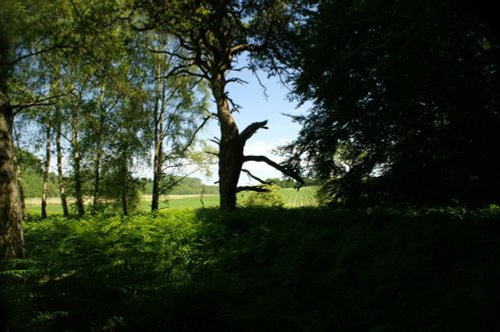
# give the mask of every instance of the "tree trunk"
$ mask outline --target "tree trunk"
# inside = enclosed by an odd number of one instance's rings
[[[160,188],[160,184],[162,168],[161,162],[162,156],[162,143],[157,141],[155,137],[155,142],[154,165],[153,183],[152,198],[152,202],[151,207],[152,211],[157,211],[159,208]]]
[[[12,139],[12,134],[13,114],[7,94],[3,89],[3,83],[0,87],[0,259],[5,258],[24,258],[24,238],[22,224],[22,219],[19,196],[16,167],[14,161],[14,157]]]
[[[64,180],[63,167],[62,158],[63,160],[62,149],[61,139],[62,133],[62,127],[60,109],[58,106],[57,113],[57,121],[56,144],[56,154],[57,162],[58,178],[59,190],[63,215],[68,218],[69,213],[68,206],[66,196]]]
[[[42,195],[41,208],[41,217],[46,220],[47,217],[47,207],[48,189],[48,185],[50,170],[51,146],[51,133],[50,116],[48,116],[46,123],[46,153],[44,166],[43,183]]]
[[[242,161],[243,157],[242,150],[234,140],[224,143],[221,141],[219,152],[219,183],[220,205],[221,209],[228,210],[234,210],[236,207],[236,202],[237,186],[242,166]]]
[[[128,156],[125,148],[122,155],[122,175],[123,179],[121,196],[122,206],[122,211],[124,216],[128,216],[129,212],[128,195],[128,162],[127,158]]]
[[[227,96],[225,90],[226,82],[223,73],[214,77],[211,81],[211,87],[217,106],[217,113],[219,121],[221,133],[221,137],[219,145],[219,183],[220,205],[221,209],[228,210],[234,210],[236,207],[236,200],[237,186],[244,159],[243,152],[244,142],[240,142],[238,128],[231,113]]]
[[[55,124],[54,128],[56,132],[56,136],[55,140],[56,146],[57,172],[59,189],[59,193],[64,217],[69,217],[69,213],[66,195],[64,179],[63,166],[63,153],[61,141],[62,135],[62,123],[61,102],[59,99],[56,103],[54,111]],[[61,82],[58,80],[53,80],[51,87],[54,96],[60,94],[61,88]],[[59,77],[60,73],[60,63],[56,62],[54,70],[54,77]]]
[[[83,216],[85,212],[84,207],[80,169],[81,169],[80,160],[80,155],[78,137],[78,132],[79,128],[78,121],[78,111],[75,105],[73,109],[72,130],[72,137],[71,142],[73,154],[73,162],[75,194],[78,215]]]
[[[162,177],[163,157],[163,126],[164,118],[163,116],[165,108],[165,84],[162,90],[161,66],[158,62],[157,66],[156,89],[156,96],[154,114],[154,149],[153,182],[152,198],[151,209],[153,212],[159,210],[160,186],[160,182]]]
[[[19,197],[21,209],[21,216],[22,220],[25,220],[27,216],[27,212],[25,200],[25,196],[24,187],[22,183],[22,173],[21,168],[17,161],[17,159],[14,155],[14,162],[16,169],[17,177],[17,181],[19,192]]]
[[[128,202],[127,191],[127,182],[128,182],[125,178],[124,183],[124,185],[122,189],[122,195],[121,199],[122,203],[122,212],[124,216],[128,216],[129,212]]]
[[[92,214],[95,215],[98,209],[99,200],[100,196],[100,182],[101,174],[100,170],[101,165],[101,161],[103,153],[103,144],[104,128],[106,119],[106,115],[104,103],[104,94],[105,88],[102,84],[99,100],[99,104],[98,106],[100,111],[99,118],[99,124],[98,133],[96,141],[96,153],[94,161],[94,186],[93,195]]]
[[[102,141],[100,138],[97,144],[97,149],[96,156],[94,162],[94,182],[93,195],[92,214],[95,215],[98,209],[100,194],[100,172],[102,153]]]

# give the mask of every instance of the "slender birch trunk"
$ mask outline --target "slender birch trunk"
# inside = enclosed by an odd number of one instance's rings
[[[56,151],[57,167],[58,179],[59,191],[63,213],[64,216],[67,217],[69,216],[69,211],[67,201],[65,186],[63,168],[63,155],[61,139],[62,137],[62,124],[60,111],[60,107],[58,106],[56,113],[57,120],[56,125],[57,123],[56,138]]]
[[[101,173],[100,170],[101,166],[102,150],[102,139],[98,139],[100,140],[97,143],[97,148],[96,155],[94,161],[94,184],[93,193],[92,214],[94,215],[96,214],[99,206],[100,194],[100,177]]]
[[[21,209],[21,216],[22,220],[26,220],[27,214],[27,212],[25,200],[25,196],[24,187],[22,181],[22,173],[21,168],[18,162],[16,157],[14,155],[14,163],[16,167],[17,179],[18,186],[19,190],[19,197]]]
[[[122,211],[124,216],[128,216],[129,214],[128,190],[128,159],[127,148],[125,145],[122,155],[122,176],[123,178],[121,195],[122,205]]]
[[[98,131],[96,139],[96,152],[94,160],[94,181],[92,210],[92,214],[96,214],[98,208],[100,197],[101,166],[101,162],[103,154],[103,142],[104,128],[106,117],[104,102],[104,96],[105,88],[102,84],[99,99],[99,103],[98,107],[99,111],[99,124]]]
[[[42,219],[47,219],[47,208],[48,190],[48,186],[50,170],[51,148],[51,133],[50,116],[47,116],[46,125],[45,123],[46,129],[46,143],[45,160],[44,164],[43,185],[42,191],[41,210],[41,215]]]
[[[81,159],[80,154],[78,137],[79,123],[79,113],[76,105],[74,105],[72,112],[72,135],[71,142],[73,158],[73,163],[75,194],[76,204],[77,208],[77,212],[79,216],[83,216],[85,213],[83,198],[82,190],[81,171]]]

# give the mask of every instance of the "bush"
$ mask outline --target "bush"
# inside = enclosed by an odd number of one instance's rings
[[[280,187],[275,185],[266,185],[263,187],[269,191],[265,192],[253,192],[248,195],[243,201],[243,206],[248,207],[283,207],[285,203],[285,199]]]

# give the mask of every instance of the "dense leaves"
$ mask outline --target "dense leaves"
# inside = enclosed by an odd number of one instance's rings
[[[500,79],[500,48],[498,37],[483,5],[465,1],[332,1],[322,1],[315,16],[303,31],[302,49],[298,52],[296,67],[299,71],[295,81],[296,92],[303,101],[312,100],[315,104],[309,115],[298,119],[304,126],[297,143],[289,148],[299,154],[304,153],[320,177],[329,180],[325,192],[329,200],[354,205],[380,203],[407,203],[421,205],[464,203],[469,204],[481,204],[500,201],[499,193],[500,179],[497,172],[499,165],[492,156],[500,143],[499,125]]]
[[[474,213],[463,210],[429,211],[402,213],[390,210],[354,211],[306,209],[283,210],[269,209],[243,209],[233,213],[223,213],[216,209],[190,210],[122,218],[101,216],[90,219],[71,220],[55,217],[26,224],[27,260],[11,261],[1,266],[2,303],[7,305],[10,330],[86,331],[93,330],[134,331],[154,330],[217,331],[265,331],[276,330],[299,331],[347,331],[394,330],[401,331],[480,330],[497,327],[500,270],[497,263],[500,258],[498,206]]]
[[[260,206],[267,207],[276,207],[274,208],[284,207],[285,203],[285,198],[280,187],[276,185],[266,185],[262,187],[269,191],[261,192],[252,192],[245,197],[243,201],[243,206],[250,207],[256,207]]]

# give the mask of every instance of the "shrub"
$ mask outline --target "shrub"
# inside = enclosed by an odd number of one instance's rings
[[[253,192],[249,195],[243,200],[243,206],[248,207],[258,207],[256,206],[265,207],[283,207],[285,203],[285,198],[281,191],[281,187],[274,185],[267,185],[263,187],[270,191],[264,192]]]

